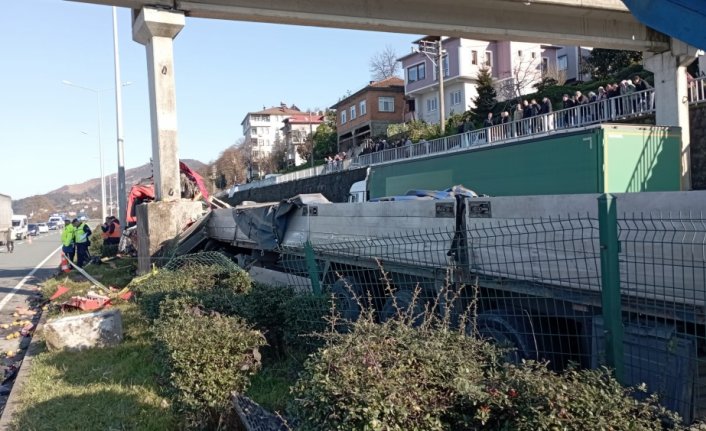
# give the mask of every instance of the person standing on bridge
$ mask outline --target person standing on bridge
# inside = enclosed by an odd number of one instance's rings
[[[73,262],[75,254],[75,227],[69,219],[64,220],[64,228],[61,235],[62,247],[62,251],[64,255],[69,261]]]
[[[75,228],[74,236],[77,256],[77,266],[81,267],[87,263],[89,257],[88,248],[90,244],[89,236],[93,233],[86,223],[82,222],[75,218],[72,222]]]
[[[14,237],[13,232],[11,227],[8,227],[6,232],[5,233],[5,242],[7,249],[8,253],[13,253],[14,251]]]

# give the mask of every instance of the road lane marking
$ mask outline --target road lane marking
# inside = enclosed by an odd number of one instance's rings
[[[59,247],[52,252],[40,263],[36,267],[30,271],[30,273],[21,280],[0,302],[0,312],[4,307],[14,295],[16,291],[23,287],[24,285],[36,272],[39,269],[51,258],[59,251],[62,249]]]

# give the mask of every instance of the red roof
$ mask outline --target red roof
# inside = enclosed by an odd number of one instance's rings
[[[324,122],[324,116],[312,113],[311,115],[305,114],[301,114],[293,115],[286,119],[282,122],[293,124],[319,124]]]
[[[302,112],[298,108],[294,107],[292,108],[284,106],[274,107],[264,109],[260,111],[254,112],[249,112],[249,114],[262,115],[288,115],[301,114]]]

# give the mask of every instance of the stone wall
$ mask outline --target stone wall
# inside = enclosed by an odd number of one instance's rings
[[[237,192],[230,198],[221,199],[232,205],[238,205],[244,201],[265,202],[274,202],[289,198],[298,194],[311,193],[320,193],[333,202],[347,202],[351,184],[365,179],[367,168],[361,168],[342,171],[273,185],[264,187],[254,188]]]
[[[691,107],[690,112],[690,149],[692,176],[692,188],[695,190],[706,190],[706,104],[702,104],[695,107]]]

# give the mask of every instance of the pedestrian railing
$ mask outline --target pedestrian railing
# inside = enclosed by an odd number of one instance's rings
[[[655,93],[653,89],[627,94],[532,117],[428,141],[423,140],[414,144],[397,147],[360,155],[337,163],[314,167],[247,184],[235,186],[229,190],[229,196],[238,191],[258,187],[272,185],[356,167],[360,167],[392,162],[400,160],[493,145],[545,136],[562,131],[569,131],[575,128],[615,121],[627,121],[655,113]],[[706,76],[689,81],[687,95],[691,105],[706,102]]]

